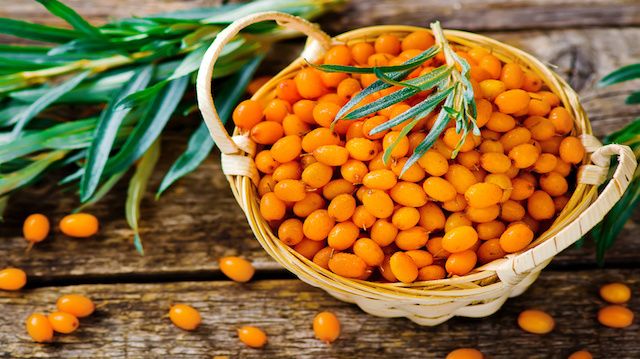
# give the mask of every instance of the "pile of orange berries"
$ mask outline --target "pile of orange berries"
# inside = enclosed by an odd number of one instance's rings
[[[573,129],[573,118],[554,93],[544,90],[542,81],[535,73],[514,63],[504,63],[484,48],[455,49],[469,63],[477,106],[477,123],[482,135],[468,134],[459,154],[452,159],[452,154],[462,135],[456,133],[453,121],[421,159],[400,176],[406,161],[433,126],[435,114],[423,118],[393,150],[389,164],[384,162],[381,155],[399,136],[404,124],[371,136],[371,129],[400,114],[428,95],[422,93],[367,117],[352,121],[340,120],[330,129],[335,116],[349,99],[377,79],[374,74],[327,73],[311,67],[302,68],[296,75],[277,84],[273,100],[243,100],[233,112],[234,124],[261,147],[255,158],[255,163],[262,176],[258,186],[261,213],[277,233],[280,240],[320,266],[344,277],[406,283],[444,278],[448,275],[465,275],[478,266],[528,247],[536,235],[544,231],[568,202],[571,186],[567,178],[584,157],[585,151],[579,139],[570,135]],[[373,42],[360,42],[351,46],[337,45],[328,50],[322,63],[361,66],[399,65],[435,44],[432,35],[426,31],[416,31],[401,39],[391,34],[382,35]],[[444,58],[441,53],[413,71],[408,78],[424,74],[443,64]],[[398,85],[369,95],[362,103],[367,103],[398,90]]]
[[[79,318],[87,317],[93,313],[95,309],[95,305],[90,299],[85,296],[77,294],[69,294],[59,297],[56,304],[58,310],[48,315],[37,313],[31,314],[26,320],[26,330],[33,340],[40,343],[49,342],[53,341],[54,332],[65,334],[69,334],[75,331],[79,326]]]

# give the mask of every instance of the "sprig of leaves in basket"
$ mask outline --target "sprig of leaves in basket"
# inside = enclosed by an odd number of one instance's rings
[[[615,240],[622,230],[625,224],[633,214],[640,202],[640,166],[635,172],[628,188],[620,200],[605,217],[603,221],[593,228],[590,233],[591,237],[595,239],[597,251],[596,251],[598,263],[603,264],[606,251],[614,244]],[[615,143],[627,145],[633,150],[637,159],[640,159],[640,118],[633,121],[622,129],[608,135],[603,138],[603,143],[607,144],[611,143]],[[608,86],[636,79],[640,79],[640,63],[637,63],[622,67],[612,72],[601,79],[599,83],[600,86]],[[636,105],[640,104],[640,90],[636,91],[632,91],[625,101],[628,105]]]
[[[38,45],[0,45],[0,209],[4,209],[11,194],[30,185],[56,168],[63,168],[67,175],[58,184],[78,192],[83,208],[98,201],[118,183],[130,169],[135,167],[135,174],[130,178],[125,217],[134,231],[136,249],[143,251],[138,233],[139,205],[160,152],[160,138],[170,118],[195,111],[195,101],[189,90],[204,53],[219,32],[232,21],[252,13],[269,10],[276,10],[308,18],[313,18],[342,4],[345,0],[263,0],[117,20],[99,27],[93,26],[72,9],[57,0],[38,0],[49,12],[65,21],[70,28],[54,27],[0,17],[0,33],[16,37],[24,42],[38,41]],[[215,100],[222,120],[228,118],[270,45],[276,41],[299,35],[270,24],[252,25],[227,46],[216,64],[214,78],[223,78]],[[197,168],[214,147],[203,122],[191,135],[186,149],[171,166],[157,190],[158,196],[178,179]],[[72,115],[61,118],[59,108],[71,107]]]
[[[337,114],[333,124],[340,120],[356,120],[375,113],[427,90],[435,89],[429,96],[404,112],[372,129],[371,134],[380,133],[402,124],[406,123],[397,139],[384,151],[383,162],[388,163],[392,151],[397,145],[416,125],[419,121],[439,108],[439,112],[433,126],[425,138],[417,147],[402,169],[402,173],[420,159],[435,142],[451,120],[455,121],[456,132],[462,136],[453,152],[452,158],[456,156],[470,131],[479,136],[480,132],[475,120],[476,114],[476,105],[472,86],[470,80],[470,66],[466,61],[455,53],[446,39],[439,22],[433,22],[431,28],[436,40],[436,44],[415,57],[398,66],[360,67],[325,64],[313,66],[323,71],[366,74],[375,74],[378,79],[349,100]],[[445,64],[423,75],[404,81],[407,75],[428,60],[436,56],[442,50],[446,60]],[[368,95],[397,85],[400,89],[363,106],[357,107]]]

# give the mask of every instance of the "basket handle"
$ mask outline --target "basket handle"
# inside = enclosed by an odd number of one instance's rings
[[[593,165],[583,165],[579,177],[582,183],[598,185],[604,182],[610,163],[611,157],[616,156],[618,165],[612,177],[594,202],[589,205],[581,214],[551,238],[524,252],[513,256],[496,266],[496,273],[502,282],[508,284],[516,284],[522,276],[527,275],[531,270],[544,263],[579,239],[604,218],[609,211],[620,198],[627,188],[632,178],[637,165],[636,158],[633,151],[627,146],[616,144],[610,144],[596,149],[590,158]]]
[[[211,83],[213,78],[214,66],[224,47],[231,40],[243,29],[252,24],[264,21],[274,20],[280,25],[287,28],[300,31],[324,48],[329,48],[332,39],[317,26],[302,18],[285,13],[272,11],[255,13],[236,20],[219,33],[204,55],[198,72],[196,85],[198,105],[211,136],[216,144],[223,154],[230,155],[239,153],[241,150],[247,152],[248,144],[246,140],[235,141],[227,132],[214,105]],[[246,173],[226,173],[230,174],[240,174],[247,175]]]

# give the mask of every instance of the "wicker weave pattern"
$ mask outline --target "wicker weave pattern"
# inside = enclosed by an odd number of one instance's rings
[[[534,71],[559,98],[575,119],[576,134],[580,136],[588,153],[578,174],[578,184],[569,202],[549,230],[542,234],[525,250],[487,264],[464,276],[409,284],[397,283],[377,283],[344,278],[318,266],[282,243],[275,235],[261,215],[255,185],[260,176],[253,162],[256,147],[246,135],[238,132],[232,137],[225,131],[213,104],[211,85],[213,66],[223,47],[243,28],[253,23],[273,19],[281,25],[301,31],[310,38],[301,57],[296,60],[262,87],[252,98],[265,102],[275,97],[275,86],[284,79],[291,78],[305,65],[305,59],[312,61],[320,57],[331,44],[342,43],[350,45],[359,42],[372,40],[382,33],[392,33],[402,37],[411,32],[422,28],[407,26],[378,26],[364,28],[342,34],[332,39],[313,24],[293,16],[275,12],[267,12],[248,16],[235,22],[220,33],[205,55],[198,74],[197,91],[199,106],[212,137],[222,152],[222,165],[235,197],[247,216],[248,222],[261,245],[273,258],[308,284],[321,288],[338,299],[356,304],[369,314],[385,317],[406,317],[421,325],[437,325],[454,316],[485,317],[497,311],[508,298],[523,293],[555,255],[572,244],[603,218],[626,189],[636,166],[635,157],[629,147],[618,145],[603,146],[591,133],[591,127],[576,94],[567,83],[532,56],[520,50],[483,36],[459,31],[445,31],[445,35],[450,42],[467,47],[485,47],[503,61],[522,64]],[[599,195],[596,188],[607,180],[609,159],[616,156],[619,164],[612,178]]]

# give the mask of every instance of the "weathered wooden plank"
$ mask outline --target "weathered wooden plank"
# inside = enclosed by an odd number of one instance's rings
[[[510,299],[501,311],[485,319],[456,318],[438,327],[421,327],[405,319],[389,319],[370,316],[351,305],[338,301],[322,291],[294,280],[259,281],[243,285],[226,282],[196,282],[149,284],[88,285],[30,290],[18,293],[0,292],[0,311],[8,315],[0,316],[0,357],[22,358],[29,357],[114,358],[118,357],[147,358],[210,358],[217,355],[247,358],[393,358],[400,357],[443,358],[447,352],[462,346],[476,347],[492,358],[564,358],[577,349],[587,349],[597,358],[634,358],[640,350],[638,339],[639,323],[620,331],[598,325],[596,311],[605,304],[597,295],[598,286],[611,281],[624,281],[632,286],[635,295],[628,306],[637,311],[640,307],[640,269],[566,272],[546,272],[522,297]],[[66,293],[85,293],[101,306],[93,316],[81,320],[81,327],[73,335],[57,336],[54,344],[38,345],[31,342],[23,328],[23,321],[32,312],[47,312],[53,310],[56,297]],[[555,331],[548,335],[541,336],[525,333],[517,327],[516,318],[519,312],[529,308],[539,308],[553,315],[557,324]],[[311,327],[313,316],[324,309],[335,312],[342,322],[342,336],[330,346],[315,340]],[[172,326],[166,316],[170,303],[187,302],[202,312],[203,325],[193,333],[184,332]],[[262,350],[248,349],[236,339],[235,329],[243,325],[257,325],[269,334],[269,344]]]
[[[471,30],[540,29],[577,27],[632,26],[640,24],[640,4],[633,0],[584,0],[580,1],[560,0],[490,0],[486,1],[466,0],[458,0],[454,2],[445,2],[437,0],[380,0],[376,1],[364,0],[350,0],[339,14],[327,16],[321,21],[324,27],[333,32],[338,32],[372,24],[398,24],[425,25],[434,20],[439,20],[448,27]],[[64,2],[74,8],[94,23],[100,24],[109,19],[215,5],[221,3],[221,0],[161,0],[157,1],[117,0],[107,1],[68,0]],[[18,1],[5,3],[0,10],[0,16],[43,22],[61,24],[60,20],[51,18],[39,4],[27,1]]]

